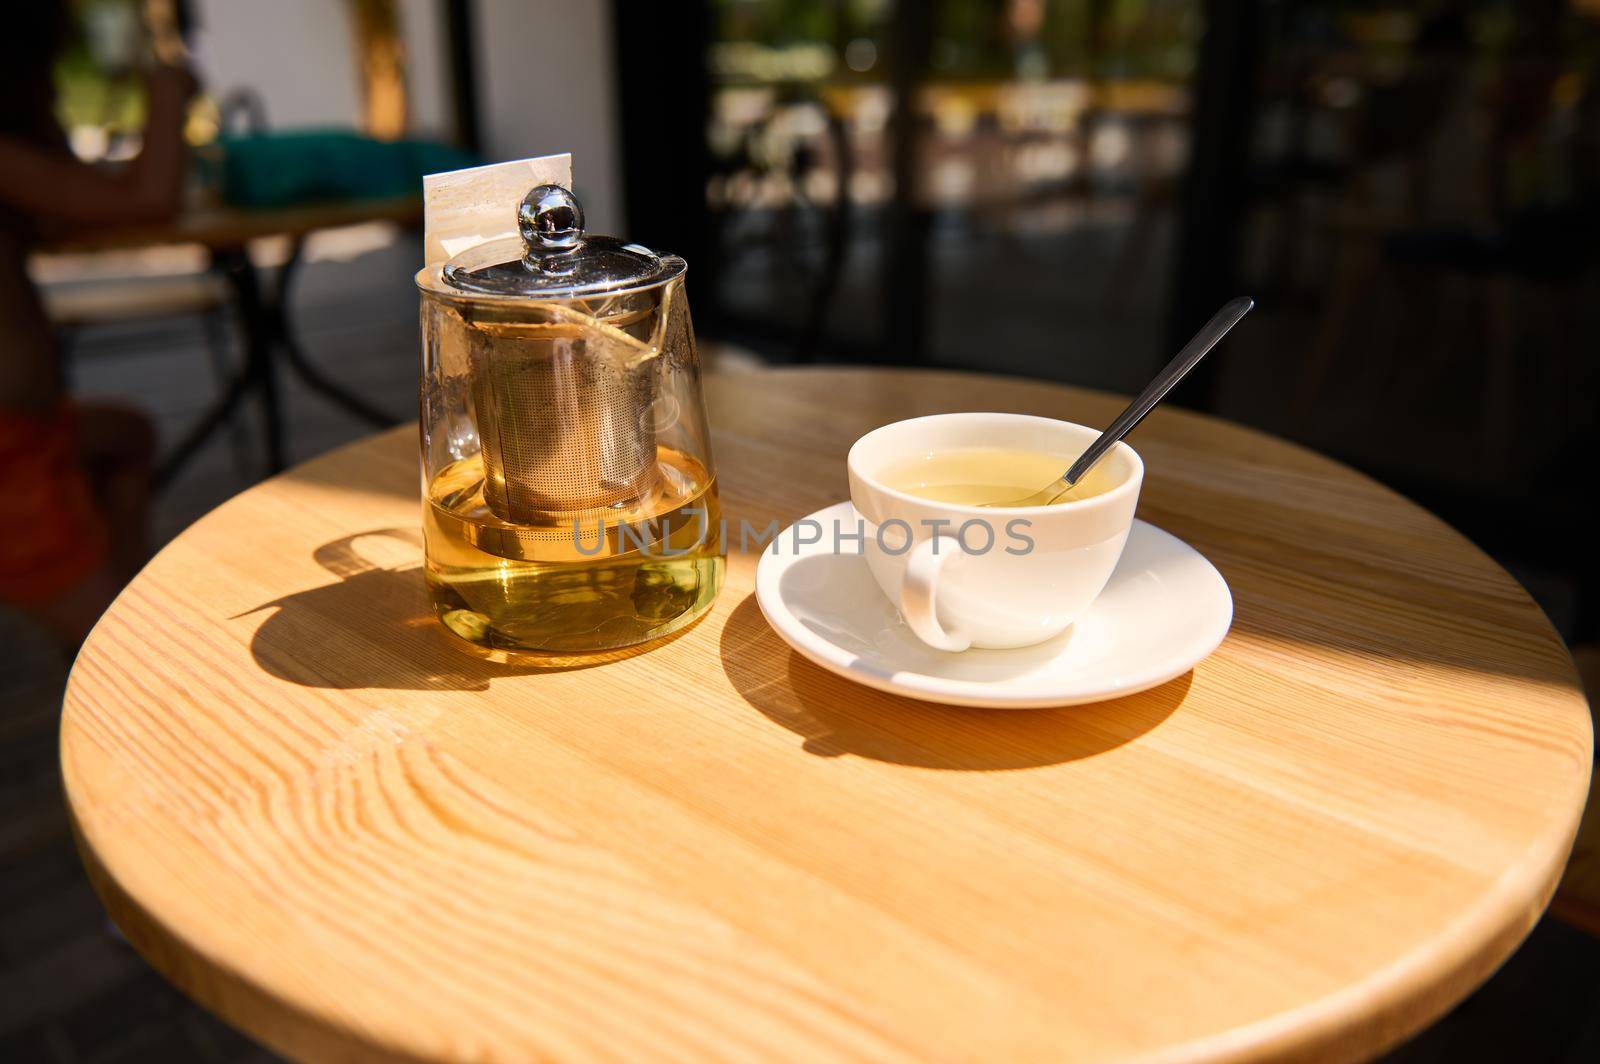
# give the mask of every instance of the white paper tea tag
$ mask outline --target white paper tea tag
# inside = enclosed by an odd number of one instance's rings
[[[524,195],[536,185],[550,183],[572,188],[571,154],[559,154],[428,175],[423,177],[425,265],[431,267],[483,242],[518,235],[516,210]]]

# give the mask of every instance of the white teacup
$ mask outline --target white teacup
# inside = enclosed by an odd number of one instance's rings
[[[1063,456],[1062,470],[1099,435],[1099,430],[1043,417],[998,413],[957,413],[922,417],[883,426],[858,439],[846,458],[852,503],[865,522],[863,550],[875,579],[919,638],[936,649],[959,652],[970,647],[1005,649],[1033,645],[1058,635],[1079,618],[1105,586],[1120,557],[1133,521],[1144,465],[1133,449],[1119,442],[1095,468],[1112,486],[1088,498],[1045,507],[983,507],[930,501],[887,486],[880,477],[911,458],[944,451],[984,448],[1031,451]]]

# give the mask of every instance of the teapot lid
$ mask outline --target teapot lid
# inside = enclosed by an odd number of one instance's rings
[[[452,257],[441,270],[446,283],[467,293],[546,299],[598,295],[653,286],[683,274],[686,263],[676,256],[656,253],[645,247],[605,236],[585,236],[582,206],[570,190],[558,184],[537,185],[524,196],[517,210],[519,238],[505,238],[480,245]]]

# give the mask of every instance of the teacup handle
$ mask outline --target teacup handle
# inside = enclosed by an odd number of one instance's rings
[[[936,610],[936,597],[940,574],[946,561],[962,549],[958,539],[936,534],[914,547],[908,558],[901,585],[900,604],[902,615],[916,636],[934,649],[953,652],[966,651],[971,645],[971,637],[958,631],[947,630],[939,621]]]

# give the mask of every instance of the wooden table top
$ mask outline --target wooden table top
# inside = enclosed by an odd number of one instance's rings
[[[1149,467],[1139,514],[1204,551],[1232,585],[1237,615],[1225,644],[1190,674],[1144,694],[1085,707],[1003,712],[938,707],[858,687],[795,656],[764,623],[752,593],[756,557],[734,555],[715,610],[675,639],[597,667],[492,666],[457,649],[430,617],[419,571],[416,430],[397,430],[331,453],[240,495],[194,525],[152,562],[100,622],[74,667],[61,731],[66,790],[90,871],[118,924],[154,966],[202,1003],[281,1050],[313,1059],[960,1059],[1365,1057],[1426,1025],[1483,979],[1516,946],[1547,903],[1578,823],[1593,755],[1590,719],[1566,650],[1524,590],[1465,539],[1397,494],[1318,454],[1210,418],[1162,409],[1133,438]],[[787,369],[708,380],[718,468],[729,518],[791,520],[846,496],[845,450],[866,429],[907,416],[962,409],[1014,410],[1104,424],[1121,401],[1059,386],[942,372]]]
[[[224,205],[186,209],[170,222],[141,225],[95,228],[55,236],[45,241],[41,250],[52,252],[81,252],[113,250],[154,245],[199,244],[212,249],[239,248],[258,238],[278,236],[300,237],[317,230],[374,222],[388,222],[400,225],[421,224],[423,203],[419,195],[390,198],[354,199],[268,208],[249,208]]]

